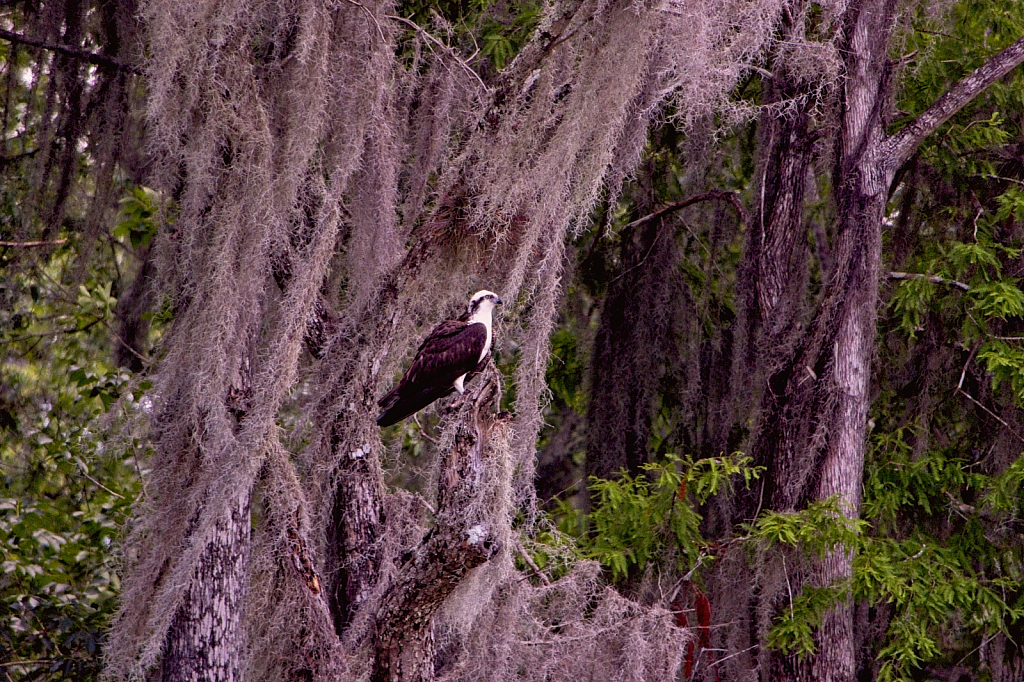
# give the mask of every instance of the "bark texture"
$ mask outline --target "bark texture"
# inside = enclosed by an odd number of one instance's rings
[[[805,334],[809,301],[808,282],[809,257],[805,211],[806,183],[815,145],[811,129],[811,110],[816,103],[808,92],[809,84],[790,72],[783,59],[765,85],[768,106],[790,102],[789,108],[778,114],[770,110],[761,115],[758,135],[760,162],[756,202],[742,268],[747,290],[746,309],[743,316],[745,347],[735,356],[734,381],[738,386],[749,386],[750,397],[740,413],[757,414],[757,400],[762,414],[775,415],[788,401],[780,380],[787,375],[785,365]],[[765,486],[772,509],[792,510],[796,502],[778,497],[780,489],[798,482],[806,469],[797,454],[780,445],[795,438],[791,431],[800,425],[769,415],[756,435],[752,451],[757,465],[766,467]],[[747,493],[738,509],[737,521],[751,520],[764,501],[758,489]],[[793,3],[791,18],[783,25],[789,40],[803,38],[802,3]]]
[[[774,449],[775,467],[770,503],[777,510],[795,510],[814,500],[837,499],[842,513],[851,519],[859,516],[870,399],[869,386],[877,316],[879,280],[881,276],[883,216],[895,174],[923,138],[996,79],[1024,59],[1024,40],[1018,41],[955,86],[907,127],[889,137],[885,132],[893,96],[893,64],[888,57],[889,38],[897,8],[896,0],[862,0],[847,7],[844,26],[846,38],[839,146],[834,190],[838,217],[834,249],[835,265],[814,319],[794,358],[773,380],[773,404],[768,411],[767,422],[775,425],[762,445]],[[813,680],[852,682],[857,670],[852,602],[846,602],[827,612],[816,636],[817,654],[803,661],[775,655],[772,679]],[[839,546],[813,567],[808,579],[821,587],[852,577],[852,554]]]
[[[162,682],[233,682],[243,679],[245,634],[243,620],[247,589],[251,523],[248,492],[242,495],[234,495],[229,514],[217,522],[214,536],[199,558],[188,590],[169,630],[162,665]]]
[[[375,663],[372,678],[374,682],[420,681],[427,682],[434,679],[434,653],[432,623],[434,615],[470,570],[491,558],[499,549],[495,538],[496,532],[482,508],[491,431],[499,418],[487,413],[491,411],[498,391],[494,373],[465,396],[452,443],[441,455],[438,489],[436,525],[401,567],[398,575],[385,595],[377,615]]]
[[[378,582],[381,559],[381,535],[384,531],[383,476],[378,455],[368,443],[365,448],[361,446],[344,455],[338,471],[338,484],[331,535],[338,542],[329,554],[338,572],[334,585],[331,604],[336,630],[342,635],[360,605],[367,600]]]

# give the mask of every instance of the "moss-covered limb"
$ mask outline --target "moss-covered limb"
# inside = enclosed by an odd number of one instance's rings
[[[497,551],[496,532],[485,518],[480,518],[482,497],[486,492],[485,478],[486,456],[492,426],[499,418],[488,412],[499,393],[492,374],[465,398],[451,446],[442,453],[438,490],[437,525],[403,565],[398,576],[385,595],[377,616],[376,635],[376,655],[372,680],[376,682],[432,680],[434,676],[432,628],[433,616],[470,570],[490,559]]]

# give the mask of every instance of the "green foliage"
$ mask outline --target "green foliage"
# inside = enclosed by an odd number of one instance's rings
[[[820,626],[823,614],[849,595],[849,584],[845,581],[822,587],[806,584],[794,594],[790,581],[789,571],[799,565],[804,557],[812,556],[820,558],[833,551],[849,551],[858,546],[867,524],[843,513],[842,504],[836,497],[813,503],[803,510],[792,512],[765,512],[752,524],[746,527],[747,535],[742,539],[765,555],[773,550],[781,553],[789,594],[789,603],[781,609],[767,635],[767,645],[788,654],[804,656],[815,652],[814,631]],[[796,559],[796,565],[787,568],[784,560],[787,554]]]
[[[537,2],[517,3],[516,13],[511,22],[502,22],[489,17],[482,23],[481,30],[482,41],[481,52],[489,57],[496,68],[500,71],[516,55],[532,34],[541,17],[542,5]]]
[[[996,197],[996,201],[998,205],[998,209],[995,214],[995,219],[1000,222],[1012,217],[1015,221],[1024,221],[1024,193],[1018,185],[1011,185],[1001,194]]]
[[[117,428],[145,408],[147,384],[109,362],[120,269],[131,265],[131,250],[116,242],[117,237],[141,247],[156,231],[150,191],[139,188],[122,204],[124,221],[107,236],[113,248],[84,248],[74,233],[57,235],[59,247],[39,257],[3,260],[7,276],[0,285],[0,483],[0,659],[7,663],[26,662],[1,669],[12,679],[90,680],[99,677],[104,633],[115,610],[118,587],[116,539],[140,487],[137,454],[144,446],[131,435],[116,440]],[[82,262],[82,253],[90,253],[91,260]]]
[[[900,103],[899,109],[913,115],[920,113],[948,88],[949,84],[965,76],[978,67],[988,58],[1024,34],[1024,10],[1017,4],[993,3],[983,0],[968,0],[952,6],[950,14],[944,17],[923,5],[919,6],[914,29],[905,33],[904,53],[919,54],[912,69],[904,72],[905,80],[899,91]],[[1013,135],[1007,136],[1004,123],[1010,110],[1018,112],[1024,107],[1020,89],[1021,73],[1017,72],[991,86],[985,96],[954,117],[937,139],[951,155],[981,146],[993,146],[1002,144]],[[981,117],[973,115],[987,99],[995,105],[995,110]],[[938,151],[937,146],[924,149],[929,153]]]
[[[1010,385],[1019,404],[1024,405],[1024,351],[1002,339],[995,337],[992,330],[995,325],[1013,320],[1024,321],[1024,294],[1015,279],[1002,274],[1004,261],[1019,258],[1020,249],[993,242],[987,238],[973,243],[954,242],[943,249],[923,268],[949,283],[967,281],[968,292],[952,286],[941,286],[924,277],[902,281],[889,301],[897,329],[912,340],[921,332],[928,317],[949,319],[960,328],[962,341],[966,345],[979,340],[984,341],[977,355],[992,375],[993,389],[1004,383]]]
[[[764,512],[748,528],[748,539],[765,549],[771,549],[779,544],[799,549],[802,554],[824,557],[827,552],[846,547],[855,547],[866,524],[858,519],[848,517],[843,511],[841,502],[836,498],[811,503],[806,509],[794,512]]]
[[[1001,473],[988,479],[982,499],[984,505],[995,511],[1010,514],[1012,518],[1024,518],[1024,457],[1020,457]],[[1019,573],[1021,567],[1013,567]]]
[[[117,101],[120,121],[127,105],[122,88],[112,85],[110,73],[5,40],[0,46],[5,82],[5,110],[0,175],[0,315],[0,663],[0,679],[91,680],[99,678],[104,633],[113,614],[119,586],[115,538],[140,485],[133,454],[140,446],[129,437],[119,443],[112,437],[123,414],[135,414],[145,386],[107,361],[114,343],[111,327],[124,272],[134,270],[134,254],[126,243],[140,247],[155,231],[152,214],[144,209],[147,191],[139,189],[124,204],[124,234],[96,222],[115,208],[114,201],[124,191],[125,173],[107,166],[99,149],[130,140],[130,134],[114,129],[103,110],[86,102]],[[34,35],[49,21],[76,35],[78,43],[103,51],[106,31],[118,22],[95,21],[97,8],[89,4],[65,13],[60,3],[6,8],[5,28]]]
[[[826,611],[849,597],[876,605],[887,605],[893,614],[878,656],[885,679],[909,679],[913,670],[940,654],[940,643],[971,633],[1008,632],[1008,626],[1024,616],[1024,605],[1018,571],[1004,575],[986,576],[994,567],[979,572],[976,558],[992,554],[984,535],[969,528],[952,543],[920,533],[905,541],[871,535],[868,521],[845,518],[834,500],[814,505],[800,512],[763,514],[750,528],[746,540],[754,542],[765,551],[782,545],[799,550],[795,558],[811,555],[822,557],[828,551],[850,551],[853,555],[853,577],[824,587],[804,586],[780,611],[767,638],[768,645],[787,654],[806,655],[815,652],[814,633]],[[1000,480],[995,490],[1017,492],[1021,484],[1019,470],[1012,482]],[[909,475],[932,486],[939,486],[931,476],[918,472]],[[871,480],[873,490],[898,487]],[[917,506],[923,498],[911,496],[904,503]],[[874,499],[867,509],[881,509]]]
[[[987,370],[992,376],[993,388],[1005,383],[1010,386],[1018,404],[1024,404],[1024,349],[1010,344],[1004,341],[996,339],[986,343],[978,353],[979,360],[984,362]]]
[[[43,664],[52,679],[85,680],[100,672],[99,652],[105,628],[116,607],[115,599],[119,589],[112,543],[127,512],[131,498],[103,490],[97,485],[93,491],[83,490],[76,501],[67,500],[63,504],[41,499],[0,498],[0,538],[5,548],[2,569],[3,601],[0,605],[0,651],[5,661],[26,660],[43,662],[7,668],[15,678],[35,672]],[[80,458],[53,462],[54,473],[86,476],[93,467]],[[66,494],[72,486],[65,484],[61,488]]]
[[[554,400],[582,414],[586,408],[586,393],[583,379],[585,364],[583,349],[579,348],[576,335],[568,329],[563,328],[556,331],[551,337],[551,348],[546,375],[546,382]]]
[[[121,200],[121,219],[112,234],[119,239],[128,238],[133,248],[148,246],[157,229],[158,197],[155,191],[147,187],[134,187],[129,194]]]
[[[897,316],[899,329],[910,338],[915,338],[916,334],[923,329],[922,324],[928,310],[929,305],[935,293],[935,283],[924,277],[912,279],[902,282],[893,295],[890,305]]]
[[[963,458],[954,451],[938,450],[931,452],[927,456],[915,457],[909,439],[916,434],[908,426],[889,432],[878,432],[872,435],[866,467],[862,509],[863,518],[871,519],[879,530],[890,533],[897,529],[899,520],[909,511],[926,515],[931,515],[945,508],[949,501],[948,492],[966,489],[978,490],[985,478],[977,473],[971,472]]]
[[[1024,312],[1024,294],[1014,283],[1005,280],[979,284],[971,289],[970,296],[975,302],[975,310],[986,318],[996,318],[1003,320],[1011,316],[1021,316]]]
[[[30,372],[23,372],[17,387],[25,391],[42,388],[52,401],[41,404],[35,415],[23,415],[19,430],[9,432],[0,452],[5,474],[0,482],[0,541],[5,549],[0,567],[0,659],[43,662],[6,668],[15,679],[38,672],[43,665],[50,679],[91,680],[100,670],[99,652],[104,630],[114,610],[119,585],[113,541],[137,494],[138,479],[132,455],[139,444],[129,442],[129,449],[112,448],[94,424],[117,401],[134,410],[145,386],[130,387],[130,376],[116,370],[70,366],[62,377],[43,376],[44,387],[32,380]]]
[[[1001,272],[1001,265],[995,250],[990,246],[977,243],[954,243],[945,255],[952,277],[962,278],[974,274],[979,274],[984,281],[989,281],[991,277],[997,277]]]
[[[1009,634],[1009,627],[1024,615],[1024,593],[1020,581],[1024,547],[999,529],[1007,512],[1018,515],[1022,502],[1020,495],[1024,481],[1024,459],[1019,459],[997,476],[986,475],[971,465],[959,448],[937,448],[916,454],[911,442],[920,435],[908,427],[873,434],[865,473],[863,517],[873,525],[872,532],[863,534],[852,547],[855,551],[852,586],[853,597],[890,609],[889,625],[878,653],[880,680],[911,679],[924,664],[944,656],[951,647],[999,632]]]
[[[592,478],[590,488],[596,499],[592,513],[584,515],[565,504],[561,509],[563,530],[578,535],[579,550],[583,556],[597,560],[610,571],[613,582],[636,577],[652,562],[673,561],[679,570],[691,570],[701,557],[709,554],[708,543],[701,537],[699,525],[702,517],[694,508],[728,487],[735,476],[747,485],[761,474],[759,468],[749,466],[750,459],[739,455],[694,460],[689,456],[669,455],[664,463],[644,465],[645,473],[633,477],[624,472],[618,478],[610,480]]]
[[[902,541],[865,537],[854,558],[853,597],[875,603],[888,603],[892,614],[884,645],[879,650],[883,679],[909,679],[916,668],[939,655],[942,644],[973,633],[1008,633],[1008,626],[1024,615],[1024,603],[1020,603],[1020,583],[1007,576],[987,577],[977,570],[976,558],[985,555],[971,552],[977,540],[964,535],[951,543],[923,535]],[[1015,593],[1017,603],[1008,603],[1007,596]]]
[[[849,518],[837,498],[816,502],[797,512],[764,512],[736,539],[767,557],[790,557],[792,571],[809,557],[821,558],[833,550],[853,553],[853,577],[824,587],[802,586],[780,610],[767,636],[766,645],[799,657],[815,652],[814,634],[825,612],[849,597],[889,608],[892,614],[878,655],[880,676],[886,680],[909,679],[917,668],[941,655],[947,642],[979,633],[1005,632],[1024,615],[1024,592],[1021,588],[1020,549],[998,561],[978,563],[980,557],[993,557],[998,551],[978,522],[998,509],[1019,513],[1024,507],[1024,460],[1020,460],[999,476],[989,477],[973,471],[950,451],[914,459],[907,429],[874,435],[865,480],[863,518]],[[700,535],[698,506],[723,489],[736,476],[748,484],[760,474],[742,457],[695,460],[673,456],[661,465],[647,465],[645,474],[608,480],[591,479],[596,499],[593,511],[586,517],[563,506],[563,529],[576,533],[579,555],[598,560],[618,583],[635,579],[652,563],[674,562],[674,569],[686,573],[714,555],[716,548]],[[926,515],[947,514],[952,491],[974,491],[985,505],[978,509],[955,501],[957,512],[975,517],[951,541],[919,532],[901,541],[878,531],[896,532],[897,521],[912,511]],[[542,570],[568,551],[564,536],[556,534],[534,545],[531,555]]]
[[[848,592],[844,584],[818,588],[806,586],[797,594],[793,596],[788,608],[784,608],[776,620],[776,624],[769,630],[766,640],[768,647],[801,657],[815,653],[814,631],[821,625],[822,618],[827,611],[847,596]]]
[[[922,276],[890,282],[874,360],[872,431],[865,463],[860,521],[849,520],[835,500],[788,514],[765,512],[736,536],[719,537],[719,542],[745,544],[763,561],[787,568],[796,589],[778,610],[766,644],[790,655],[810,654],[823,613],[848,598],[872,607],[869,627],[880,634],[861,643],[866,657],[877,657],[874,673],[880,680],[921,679],[964,664],[985,675],[984,643],[1002,634],[1019,652],[1024,570],[1024,466],[1019,435],[1024,394],[1024,297],[1020,281],[1021,223],[1024,219],[1024,178],[1013,145],[1024,133],[1024,70],[1017,68],[964,108],[927,139],[900,174],[885,233],[885,268]],[[714,545],[693,532],[672,493],[673,478],[645,475],[591,484],[596,496],[594,513],[582,520],[581,550],[602,562],[616,581],[629,581],[654,562],[690,571],[694,552],[712,554]],[[972,0],[951,5],[945,13],[921,4],[891,56],[914,61],[897,75],[902,79],[896,110],[909,114],[892,122],[895,131],[928,107],[955,82],[1024,34],[1024,5]],[[701,417],[698,409],[672,401],[686,390],[670,385],[658,397],[662,406],[648,447],[698,451],[701,436],[671,441]],[[728,244],[709,239],[700,260],[681,264],[694,297],[704,301],[719,288],[733,295],[735,266],[720,257]],[[801,588],[811,559],[841,547],[853,554],[853,574],[847,579],[825,587]],[[601,296],[614,273],[614,248],[592,248],[580,270],[591,293]],[[705,328],[690,353],[712,357],[716,335],[736,329],[726,304],[721,315]],[[744,166],[753,156],[734,153],[713,185],[746,189],[751,173]],[[663,204],[674,199],[676,176],[667,168],[645,190]],[[675,148],[652,135],[651,162],[670,167]],[[758,96],[758,80],[752,78],[738,97]],[[602,224],[614,226],[619,207],[607,207]],[[825,211],[819,217],[828,238],[831,218]],[[700,375],[702,392],[717,379]],[[828,188],[828,178],[820,177],[817,188]],[[713,261],[718,271],[701,267]]]
[[[496,3],[489,0],[452,0],[444,2],[425,2],[421,0],[408,0],[397,7],[400,15],[431,31],[444,30],[449,44],[458,44],[471,57],[482,55],[488,58],[489,65],[500,71],[511,61],[531,36],[539,22],[543,11],[543,4],[534,0],[503,3]]]

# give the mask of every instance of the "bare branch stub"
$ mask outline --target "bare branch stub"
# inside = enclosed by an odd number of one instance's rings
[[[465,396],[451,447],[441,454],[441,469],[438,484],[437,523],[417,550],[412,552],[385,596],[378,612],[376,634],[377,647],[372,680],[376,682],[391,682],[433,679],[433,645],[431,627],[433,616],[470,570],[482,564],[495,555],[499,548],[494,538],[496,532],[485,519],[478,517],[484,486],[485,455],[491,428],[502,417],[494,415],[489,408],[498,395],[497,382],[488,372],[478,387]]]

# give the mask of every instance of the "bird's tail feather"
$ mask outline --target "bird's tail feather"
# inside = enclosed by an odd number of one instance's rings
[[[386,394],[378,400],[378,406],[387,410],[396,402],[398,398],[399,388],[401,388],[401,383],[399,383]]]
[[[390,426],[408,417],[438,399],[450,394],[455,390],[453,386],[449,386],[444,389],[431,388],[409,396],[391,396],[393,400],[377,419],[377,424],[381,427]],[[381,403],[382,407],[387,402],[382,399]]]

